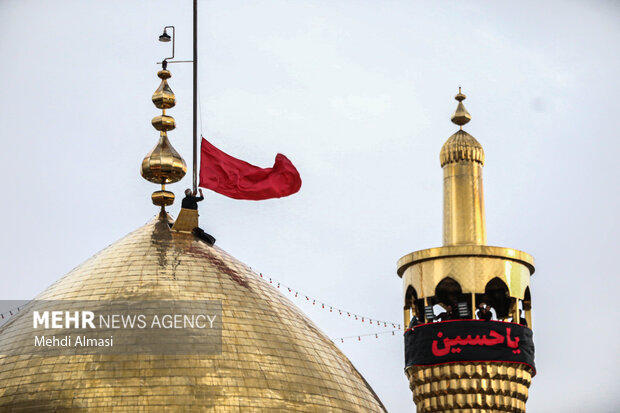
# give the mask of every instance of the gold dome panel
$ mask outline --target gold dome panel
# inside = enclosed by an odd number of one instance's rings
[[[386,412],[385,408],[371,388],[347,358],[321,330],[274,287],[265,282],[248,267],[217,247],[211,247],[191,235],[170,231],[168,215],[163,214],[92,257],[52,285],[37,298],[41,300],[222,300],[222,353],[218,355],[171,356],[138,354],[128,355],[106,354],[38,357],[0,355],[0,412],[107,412],[124,413],[169,411],[180,412]],[[6,326],[0,327],[0,338],[4,332]]]

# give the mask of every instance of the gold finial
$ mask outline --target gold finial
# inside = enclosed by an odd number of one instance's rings
[[[162,114],[153,118],[151,122],[154,128],[160,132],[160,139],[156,145],[144,158],[141,165],[141,174],[143,178],[151,182],[161,185],[161,190],[155,191],[152,195],[153,204],[161,206],[163,212],[165,206],[173,204],[175,196],[172,192],[165,190],[165,185],[180,181],[184,176],[187,169],[185,161],[172,146],[166,132],[173,130],[176,126],[174,118],[165,114],[166,110],[175,106],[176,101],[175,96],[167,82],[171,75],[169,71],[165,69],[158,72],[157,76],[163,80],[151,98],[156,107],[162,109]]]
[[[163,110],[168,109],[174,107],[176,102],[174,93],[168,85],[167,81],[171,76],[170,71],[166,70],[162,70],[157,73],[158,77],[162,79],[160,85],[157,89],[152,96],[152,100],[156,107]]]
[[[459,85],[459,93],[455,96],[455,100],[459,102],[456,109],[455,113],[452,115],[451,120],[454,123],[460,126],[460,128],[471,120],[471,116],[464,106],[462,101],[466,99],[466,95],[461,93],[461,88]]]

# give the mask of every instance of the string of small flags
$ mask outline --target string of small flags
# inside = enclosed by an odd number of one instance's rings
[[[7,319],[18,313],[25,305],[23,305],[12,309],[4,312],[5,313],[0,313],[0,319]]]
[[[369,317],[364,315],[357,314],[324,302],[280,282],[274,280],[270,277],[266,277],[260,272],[260,277],[271,284],[276,286],[276,288],[287,291],[296,298],[304,297],[307,302],[312,302],[312,305],[319,305],[321,309],[329,309],[329,312],[336,313],[341,316],[346,315],[347,318],[351,318],[356,321],[360,321],[364,324],[367,320],[369,325],[374,325],[386,327],[391,326],[394,330],[387,331],[387,332],[367,334],[348,337],[343,337],[333,340],[343,340],[349,338],[359,338],[371,335],[384,334],[403,329],[401,324]],[[24,304],[0,314],[0,319],[7,319],[18,313],[25,305]]]
[[[380,334],[381,335],[389,334],[395,337],[395,333],[399,330],[392,330],[388,331],[385,331],[381,332],[364,334],[344,337],[332,338],[332,341],[337,342],[344,343],[346,339],[348,341],[352,340],[361,341],[362,337],[366,337],[373,336],[377,339],[378,339]]]
[[[304,298],[308,302],[312,302],[312,305],[318,305],[320,309],[329,309],[329,312],[334,313],[338,313],[339,316],[345,316],[354,320],[364,323],[368,320],[369,325],[374,325],[386,327],[392,326],[391,327],[396,330],[402,330],[402,325],[391,321],[380,320],[363,315],[360,315],[321,301],[289,286],[265,276],[261,273],[259,273],[260,277],[271,284],[284,291],[287,291],[296,298]]]

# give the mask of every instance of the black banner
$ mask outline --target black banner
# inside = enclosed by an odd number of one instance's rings
[[[452,320],[448,321],[419,325],[407,330],[405,334],[405,363],[406,367],[414,365],[433,365],[456,362],[478,361],[523,363],[529,365],[535,375],[534,354],[534,347],[532,331],[527,327],[514,323],[494,321],[472,320]]]

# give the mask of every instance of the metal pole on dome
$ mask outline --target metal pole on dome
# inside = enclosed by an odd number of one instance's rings
[[[197,140],[198,136],[197,125],[197,101],[198,97],[197,88],[197,66],[198,62],[197,45],[197,0],[193,0],[193,190],[195,194],[197,191]]]
[[[191,60],[193,67],[193,106],[192,110],[193,114],[193,143],[192,147],[193,151],[192,174],[192,181],[193,191],[196,192],[198,188],[197,181],[197,172],[198,168],[197,161],[198,124],[198,82],[197,78],[198,58],[198,52],[197,44],[198,40],[197,31],[197,6],[198,0],[193,0],[193,59]],[[188,63],[188,60],[168,60],[170,59],[174,59],[174,26],[165,26],[163,34],[159,38],[160,41],[165,42],[173,41],[173,52],[172,57],[164,59],[162,62],[158,62],[165,69],[168,63]],[[173,36],[169,36],[166,31],[167,28],[172,28]]]

